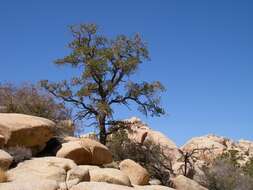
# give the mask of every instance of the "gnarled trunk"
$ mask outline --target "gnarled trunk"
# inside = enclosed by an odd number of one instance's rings
[[[100,116],[99,119],[99,137],[100,143],[104,144],[105,146],[106,142],[107,134],[106,134],[105,119],[107,117],[103,116]]]

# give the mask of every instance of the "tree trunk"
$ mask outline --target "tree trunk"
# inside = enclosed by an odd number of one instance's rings
[[[106,142],[107,135],[106,133],[105,120],[105,116],[101,116],[99,119],[99,137],[100,143],[104,144],[105,146]]]

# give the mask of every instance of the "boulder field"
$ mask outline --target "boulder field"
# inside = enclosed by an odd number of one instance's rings
[[[4,181],[0,182],[0,190],[174,190],[207,190],[195,181],[184,176],[180,170],[182,163],[179,159],[182,155],[182,152],[190,152],[196,149],[207,149],[212,151],[202,151],[196,154],[196,173],[201,174],[200,166],[207,163],[221,154],[232,149],[236,149],[246,160],[253,155],[253,142],[244,140],[237,142],[225,138],[212,135],[192,138],[183,147],[178,148],[175,143],[163,134],[158,131],[153,130],[143,123],[137,118],[133,118],[126,120],[131,124],[129,129],[126,129],[129,139],[143,144],[150,141],[155,144],[159,145],[163,148],[164,152],[172,161],[174,173],[171,176],[171,187],[161,186],[160,181],[156,179],[152,179],[148,171],[139,164],[132,160],[126,158],[119,163],[118,168],[107,168],[104,166],[113,162],[113,158],[109,149],[97,141],[94,135],[86,135],[82,138],[69,136],[64,138],[55,154],[51,156],[42,156],[38,157],[38,153],[44,149],[45,145],[55,137],[55,124],[50,120],[38,117],[20,114],[0,114],[0,169],[5,171],[9,181]],[[14,147],[21,147],[17,153],[13,154]],[[22,150],[29,150],[33,153],[28,158],[26,151]],[[14,163],[14,160],[19,160],[19,163]],[[23,159],[16,159],[17,155]],[[12,152],[8,152],[12,147]]]

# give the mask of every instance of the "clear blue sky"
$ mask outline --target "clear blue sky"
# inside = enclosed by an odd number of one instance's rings
[[[117,110],[117,116],[123,118],[129,117],[134,115],[139,116],[153,128],[165,133],[178,144],[182,144],[191,137],[212,133],[238,139],[242,138],[253,140],[253,10],[253,0],[130,0],[126,1],[120,0],[94,0],[90,1],[86,0],[42,0],[2,0],[0,6],[0,81],[10,81],[16,83],[20,83],[24,81],[36,82],[41,79],[59,80],[71,75],[71,70],[60,69],[52,64],[53,60],[66,54],[67,50],[66,45],[71,38],[66,26],[73,24],[92,22],[97,23],[105,34],[112,36],[119,34],[132,35],[138,31],[148,43],[151,55],[151,61],[142,66],[136,77],[141,80],[159,80],[166,86],[167,91],[163,96],[163,104],[169,114],[160,118],[146,118],[133,110],[129,111],[122,109]]]

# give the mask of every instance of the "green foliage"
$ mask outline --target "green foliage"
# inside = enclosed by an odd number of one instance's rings
[[[99,33],[97,25],[91,24],[82,24],[70,27],[73,39],[68,46],[71,51],[69,55],[55,61],[56,65],[69,65],[74,68],[79,69],[80,75],[73,77],[70,81],[65,80],[57,83],[49,83],[47,80],[41,81],[41,85],[53,95],[75,106],[77,111],[76,115],[76,119],[92,119],[94,125],[99,127],[100,133],[100,141],[105,144],[107,134],[106,131],[106,126],[110,124],[113,119],[113,105],[124,105],[128,107],[132,102],[138,104],[138,110],[146,115],[157,116],[164,114],[164,110],[160,105],[160,99],[159,92],[164,91],[164,88],[160,82],[156,81],[151,83],[145,82],[138,83],[130,80],[130,76],[135,74],[140,64],[149,59],[147,47],[138,34],[130,38],[124,35],[120,35],[112,39],[107,38]]]
[[[163,153],[164,149],[160,145],[156,145],[151,142],[146,142],[143,144],[131,141],[127,136],[127,132],[124,130],[120,130],[111,135],[109,141],[107,145],[111,152],[112,152],[114,161],[121,161],[125,159],[129,159],[133,160],[143,166],[148,171],[152,178],[159,179],[163,185],[170,186],[170,175],[173,171],[172,170],[171,160]]]

